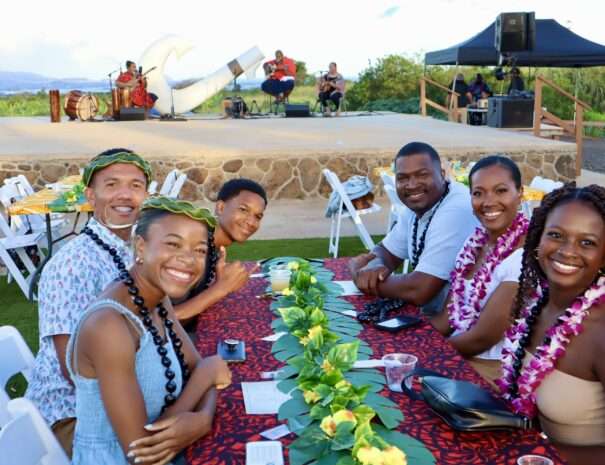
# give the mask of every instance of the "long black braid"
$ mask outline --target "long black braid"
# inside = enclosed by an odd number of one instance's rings
[[[214,233],[208,230],[208,243],[206,261],[206,266],[204,276],[200,282],[195,288],[196,293],[200,293],[206,290],[216,279],[217,266],[220,256],[220,255],[214,241]]]
[[[568,202],[579,201],[587,203],[600,214],[605,222],[605,188],[594,184],[586,187],[577,188],[575,182],[567,184],[560,188],[552,191],[544,197],[539,207],[534,210],[525,241],[519,285],[512,311],[512,316],[514,320],[520,317],[522,309],[530,303],[532,296],[540,281],[546,277],[539,264],[537,257],[537,251],[545,226],[547,218],[554,208]]]

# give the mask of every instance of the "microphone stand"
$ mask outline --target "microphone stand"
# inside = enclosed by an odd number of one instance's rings
[[[174,90],[171,86],[170,90],[171,98],[171,113],[162,115],[161,114],[160,121],[178,121],[180,122],[187,121],[187,119],[181,116],[177,116],[175,113],[174,106]]]

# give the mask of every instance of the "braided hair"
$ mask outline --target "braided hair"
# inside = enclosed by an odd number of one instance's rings
[[[578,201],[586,203],[599,213],[605,223],[605,188],[594,184],[580,188],[576,187],[575,182],[571,182],[558,189],[554,190],[544,197],[539,207],[534,210],[530,223],[524,247],[521,273],[519,279],[519,285],[512,311],[512,316],[515,320],[521,316],[522,309],[530,303],[532,296],[540,281],[546,278],[537,258],[536,251],[539,245],[545,226],[547,218],[554,208],[569,202]]]

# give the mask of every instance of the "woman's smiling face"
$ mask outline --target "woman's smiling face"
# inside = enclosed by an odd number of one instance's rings
[[[577,289],[578,295],[590,286],[599,272],[605,265],[605,222],[602,216],[588,203],[581,201],[569,201],[555,207],[550,213],[547,218],[538,249],[538,260],[542,269],[548,280],[550,286],[556,286],[562,289]]]
[[[137,257],[142,258],[141,271],[148,281],[170,298],[179,298],[185,295],[201,278],[204,272],[208,247],[208,231],[206,225],[184,215],[174,214],[169,214],[155,221],[149,228],[146,239],[138,236],[136,240]]]

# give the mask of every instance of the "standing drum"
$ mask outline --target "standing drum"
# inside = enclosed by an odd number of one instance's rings
[[[96,116],[99,107],[97,98],[93,95],[89,94],[83,94],[81,91],[75,90],[69,92],[65,98],[64,107],[65,114],[72,120],[79,119],[82,121],[91,120]]]
[[[129,108],[132,106],[132,102],[131,89],[127,87],[124,87],[119,89],[120,101],[120,108]]]

